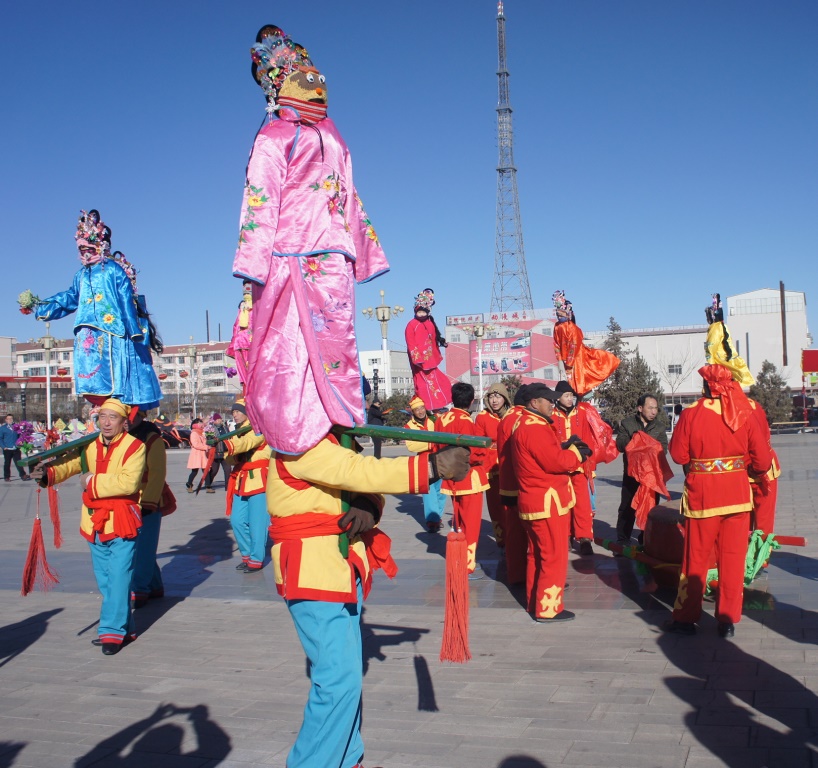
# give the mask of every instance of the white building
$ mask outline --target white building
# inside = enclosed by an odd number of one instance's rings
[[[414,391],[413,380],[408,355],[405,350],[397,351],[389,350],[388,358],[381,349],[359,351],[359,363],[363,376],[367,379],[374,393],[374,372],[377,370],[379,396],[384,399],[396,393],[413,395]]]

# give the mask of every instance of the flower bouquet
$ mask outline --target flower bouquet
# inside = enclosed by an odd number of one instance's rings
[[[231,378],[235,377],[238,373],[237,369],[233,367],[225,367],[225,371],[227,378]]]
[[[27,315],[32,314],[34,310],[41,301],[40,298],[33,294],[31,290],[28,289],[19,294],[17,301],[20,308],[20,312]]]
[[[12,423],[12,428],[17,435],[17,439],[15,444],[21,451],[24,456],[28,456],[34,449],[33,439],[34,429],[32,423],[27,421]]]

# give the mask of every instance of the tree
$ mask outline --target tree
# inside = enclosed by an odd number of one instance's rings
[[[409,406],[410,395],[397,392],[386,399],[383,405],[383,411],[388,411],[385,415],[384,421],[387,426],[404,427],[410,417]]]
[[[621,336],[621,326],[611,317],[608,326],[609,333],[603,342],[603,348],[615,354],[621,361],[619,366],[610,377],[597,388],[596,393],[604,417],[615,425],[635,412],[638,398],[645,393],[655,397],[661,407],[664,403],[661,382],[657,375],[649,366],[638,350],[634,351],[627,350],[625,343]],[[666,421],[663,408],[658,417]]]
[[[756,383],[750,387],[749,394],[764,410],[769,424],[789,420],[791,413],[792,405],[790,389],[781,373],[772,362],[765,360],[762,364],[762,369],[756,379]]]
[[[499,383],[503,384],[507,390],[512,403],[513,403],[516,392],[523,384],[521,377],[514,374],[510,374],[501,378]]]

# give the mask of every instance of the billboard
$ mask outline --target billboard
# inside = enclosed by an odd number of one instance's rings
[[[446,316],[446,326],[459,326],[473,324],[482,324],[485,322],[483,313],[454,316]]]
[[[503,338],[471,340],[470,345],[470,365],[472,374],[479,374],[482,368],[483,375],[496,375],[500,376],[529,373],[532,369],[531,342],[531,334],[522,334],[515,336]]]
[[[802,350],[802,374],[818,374],[818,350]]]

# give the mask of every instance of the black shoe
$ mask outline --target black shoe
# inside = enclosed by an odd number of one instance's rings
[[[107,655],[109,656],[117,654],[122,648],[122,644],[112,643],[102,643],[101,646],[103,655]]]
[[[727,622],[719,622],[718,627],[718,633],[719,637],[724,638],[730,638],[734,637],[735,633],[735,627],[733,623]]]
[[[543,617],[534,617],[535,622],[547,624],[562,622],[573,620],[576,616],[572,611],[564,610],[554,616],[549,618]]]
[[[263,570],[263,566],[256,567],[252,567],[249,565],[245,565],[244,570],[245,573],[252,574],[261,572]]]
[[[25,475],[27,476],[23,476],[20,478],[24,481],[28,481],[32,479],[30,475]]]
[[[442,524],[439,522],[428,522],[426,525],[428,533],[437,533],[441,530]]]
[[[579,554],[582,556],[592,556],[594,553],[591,541],[589,538],[581,538],[580,541]]]
[[[148,597],[142,597],[140,598],[134,598],[133,603],[133,609],[138,609],[142,608],[146,606],[148,602]]]
[[[689,636],[696,634],[696,627],[694,623],[690,622],[682,622],[674,620],[670,620],[663,625],[663,630],[667,632]]]
[[[128,645],[136,639],[130,635],[126,635],[123,639],[122,646]],[[102,640],[98,637],[91,640],[91,645],[98,647],[103,645]]]
[[[239,565],[237,565],[235,569],[238,571],[241,571],[246,570],[246,562],[242,561]]]

